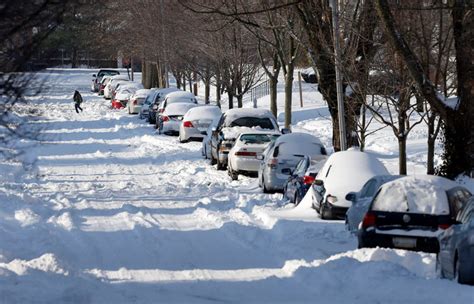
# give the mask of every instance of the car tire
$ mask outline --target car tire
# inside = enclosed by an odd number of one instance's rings
[[[326,206],[326,203],[322,203],[320,209],[320,215],[321,219],[330,219],[332,218],[331,213]]]
[[[211,165],[215,165],[217,163],[216,160],[212,154],[212,153],[211,151],[210,163]]]
[[[217,170],[224,170],[225,168],[224,164],[222,163],[221,163],[219,155],[219,153],[217,153],[217,157],[216,162]]]
[[[238,180],[238,176],[239,174],[231,169],[229,165],[228,168],[228,173],[230,177],[233,181]]]
[[[262,176],[262,183],[263,193],[272,193],[267,189],[264,178]]]
[[[300,204],[301,200],[300,195],[299,197],[298,192],[295,193],[294,201],[295,202],[293,202],[295,206],[298,206]]]
[[[455,281],[459,283],[460,284],[466,284],[473,285],[474,283],[474,279],[473,277],[469,277],[469,274],[464,271],[461,266],[461,260],[457,252],[455,256],[454,269],[454,275]]]

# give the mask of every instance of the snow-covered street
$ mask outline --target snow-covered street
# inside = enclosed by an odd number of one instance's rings
[[[21,156],[24,163],[0,162],[0,303],[210,303],[214,302],[265,303],[474,303],[474,288],[438,278],[435,268],[436,255],[389,249],[357,249],[357,239],[345,230],[343,221],[321,221],[314,210],[304,203],[296,208],[285,204],[280,194],[263,194],[254,178],[240,176],[238,181],[231,181],[226,171],[219,171],[200,155],[201,142],[180,144],[176,137],[158,135],[152,126],[123,110],[110,110],[110,102],[89,92],[91,70],[52,73],[46,81],[48,88],[38,96],[28,98],[43,114],[42,118],[31,123],[31,128],[40,130],[41,143],[33,145],[27,140],[19,142],[27,151]],[[328,115],[324,103],[316,101],[293,114],[296,128],[312,132],[326,143],[330,141],[330,120],[308,114]],[[392,172],[396,173],[396,139],[390,139],[390,131],[386,130],[369,140],[368,147],[378,154]],[[422,171],[418,154],[424,144],[423,135],[415,130],[415,138],[409,145],[410,171]],[[84,93],[84,112],[76,115],[71,97],[77,87]]]

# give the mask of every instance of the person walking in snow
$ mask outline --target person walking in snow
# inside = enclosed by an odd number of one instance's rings
[[[78,90],[75,90],[74,94],[73,99],[75,103],[75,109],[78,114],[80,109],[82,111],[84,110],[80,107],[80,105],[83,101],[82,97]]]

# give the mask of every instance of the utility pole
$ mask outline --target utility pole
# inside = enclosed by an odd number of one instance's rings
[[[346,134],[344,114],[345,114],[343,96],[342,77],[340,69],[341,55],[339,37],[339,33],[338,6],[335,0],[331,0],[330,4],[332,9],[333,33],[334,47],[335,61],[336,83],[337,94],[338,116],[339,131],[340,143],[340,147],[341,151],[346,150]]]

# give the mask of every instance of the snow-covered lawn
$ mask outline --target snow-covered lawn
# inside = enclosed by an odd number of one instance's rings
[[[49,87],[40,96],[30,97],[31,104],[44,112],[44,117],[31,123],[31,128],[40,129],[40,143],[33,146],[27,141],[17,142],[27,148],[22,158],[23,163],[0,162],[0,303],[211,303],[215,302],[258,303],[473,303],[474,288],[437,278],[434,255],[397,250],[379,249],[358,250],[355,238],[345,231],[341,221],[321,221],[306,201],[296,208],[285,205],[279,194],[268,195],[261,193],[254,178],[242,177],[233,183],[225,171],[218,171],[200,156],[200,143],[179,144],[176,137],[157,135],[153,127],[122,110],[110,110],[110,102],[89,93],[90,70],[54,72],[45,82]],[[326,107],[312,86],[305,85],[305,107],[301,110],[295,93],[294,129],[315,134],[329,147],[331,128]],[[397,169],[397,144],[390,131],[384,130],[370,138],[369,150],[374,151],[394,174]],[[409,143],[410,172],[423,174],[423,131],[418,131]],[[75,114],[71,97],[75,87],[80,89],[85,100],[83,113]],[[263,98],[258,104],[266,105]]]

